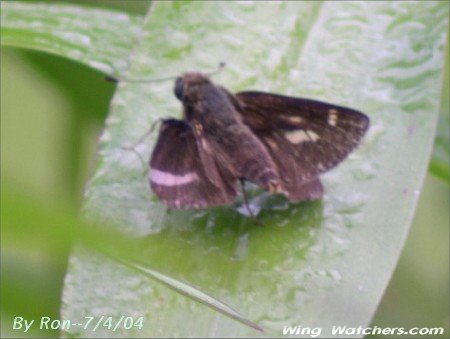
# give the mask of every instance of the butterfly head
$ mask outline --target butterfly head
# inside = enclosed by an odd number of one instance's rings
[[[186,73],[176,79],[174,89],[174,93],[177,98],[178,99],[183,102],[185,99],[190,97],[194,93],[196,93],[197,88],[200,86],[211,83],[208,77],[201,73],[193,72],[189,72],[191,73]]]

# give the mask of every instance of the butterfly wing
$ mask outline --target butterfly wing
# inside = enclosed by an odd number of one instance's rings
[[[228,204],[232,202],[236,194],[236,190],[226,179],[218,175],[213,182],[208,176],[202,158],[207,157],[207,153],[200,155],[194,134],[190,126],[182,120],[168,119],[162,123],[158,139],[150,160],[150,166],[149,179],[151,188],[162,202],[167,206],[173,208],[201,208],[210,206]],[[215,166],[214,159],[210,159],[208,166]],[[216,167],[212,170],[220,174],[220,169]]]
[[[314,100],[289,97],[261,92],[241,92],[236,94],[238,109],[242,116],[243,120],[260,139],[267,148],[278,168],[281,177],[291,200],[313,199],[321,196],[323,191],[321,184],[317,177],[338,164],[359,144],[369,125],[369,120],[367,116],[355,110]]]

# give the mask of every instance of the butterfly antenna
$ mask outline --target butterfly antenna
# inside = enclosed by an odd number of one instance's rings
[[[139,83],[163,82],[166,81],[170,80],[174,80],[178,77],[177,76],[173,76],[161,78],[151,78],[137,79],[127,78],[129,77],[107,75],[104,79],[109,82],[118,83],[118,82]]]
[[[121,76],[106,75],[104,78],[106,81],[114,83],[122,82],[135,83],[143,83],[158,82],[162,82],[170,80],[174,80],[179,77],[177,76],[172,76],[154,79],[154,78],[132,79],[127,77]],[[207,73],[206,74],[206,75],[211,76],[219,73],[225,68],[226,64],[226,63],[222,61],[214,71]]]
[[[206,75],[211,76],[215,75],[219,73],[226,67],[226,63],[222,61],[221,61],[218,66],[215,70],[208,73],[206,73]]]

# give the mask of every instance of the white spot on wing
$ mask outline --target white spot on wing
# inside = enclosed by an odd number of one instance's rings
[[[285,136],[289,141],[290,142],[294,144],[299,144],[305,142],[314,142],[318,140],[319,139],[319,135],[313,131],[311,130],[293,130],[295,131],[290,131],[285,133]]]
[[[283,117],[287,120],[293,123],[298,124],[299,124],[303,122],[303,119],[301,117],[297,116],[290,116],[286,117]]]
[[[311,141],[315,142],[316,141],[320,138],[318,134],[313,131],[309,130],[306,131],[306,132]]]
[[[205,139],[202,138],[201,140],[201,144],[203,148],[208,154],[212,154],[211,150],[208,144]]]
[[[199,179],[197,173],[193,172],[181,175],[178,175],[152,168],[150,172],[149,177],[150,181],[156,184],[163,186],[173,186],[184,185],[192,182]]]
[[[267,143],[267,145],[268,143],[270,147],[274,150],[278,150],[278,146],[276,142],[271,138],[267,138],[265,139]]]
[[[336,126],[338,118],[338,111],[335,109],[330,109],[328,112],[328,124],[332,126]]]
[[[297,130],[293,131],[290,131],[285,133],[285,136],[289,141],[290,142],[294,144],[298,144],[309,140],[308,136],[305,131],[301,130]]]

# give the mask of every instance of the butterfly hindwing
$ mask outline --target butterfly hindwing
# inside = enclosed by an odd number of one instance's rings
[[[187,123],[181,120],[167,119],[162,122],[158,139],[150,160],[149,180],[152,189],[161,201],[170,208],[200,208],[208,206],[227,204],[232,202],[236,193],[234,187],[222,180],[213,182],[208,178],[197,144],[193,131]],[[215,161],[211,161],[212,167]]]
[[[367,117],[361,113],[352,109],[308,99],[295,98],[260,92],[241,92],[236,94],[238,101],[238,109],[243,118],[243,122],[259,137],[268,149],[278,168],[280,176],[283,180],[287,189],[291,200],[304,200],[299,198],[307,194],[314,196],[323,190],[317,177],[322,173],[337,165],[357,146],[368,127],[369,121]]]

